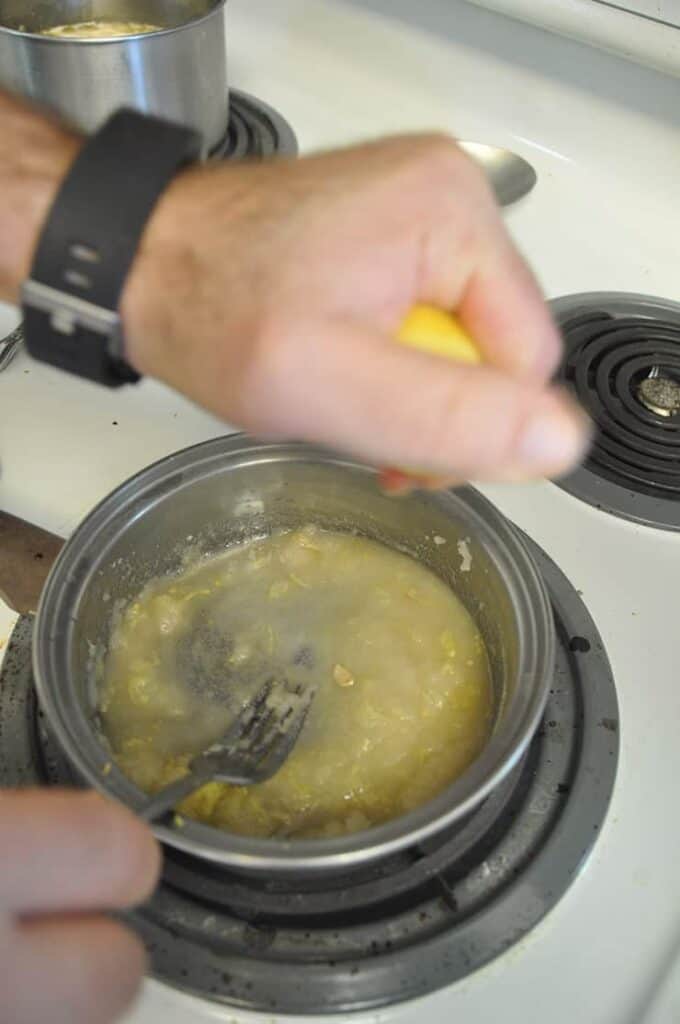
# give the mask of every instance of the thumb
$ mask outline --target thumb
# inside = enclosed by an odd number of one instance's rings
[[[489,366],[469,366],[400,346],[387,336],[346,321],[298,322],[263,348],[247,387],[247,412],[241,417],[248,429],[282,437],[292,437],[322,443],[353,454],[376,465],[399,465],[418,468],[425,474],[461,480],[512,480],[561,475],[580,461],[588,447],[591,431],[586,417],[565,393],[536,381],[525,380]]]
[[[126,907],[146,899],[156,883],[160,865],[159,849],[149,829],[127,809],[92,792],[34,789],[0,791],[0,907],[24,914],[73,912]]]

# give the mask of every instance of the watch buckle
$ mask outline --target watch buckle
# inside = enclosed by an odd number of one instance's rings
[[[80,327],[99,333],[111,339],[116,344],[121,338],[121,323],[119,313],[32,279],[28,279],[23,285],[21,295],[23,304],[48,314],[52,328],[63,335],[71,335]]]

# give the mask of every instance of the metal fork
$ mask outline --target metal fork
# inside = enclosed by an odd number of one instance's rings
[[[204,784],[212,780],[243,786],[262,782],[271,777],[279,770],[290,754],[299,736],[316,691],[314,687],[304,686],[289,692],[285,682],[268,682],[243,710],[229,728],[222,739],[191,760],[187,775],[169,784],[151,797],[138,814],[147,821],[155,821]]]
[[[7,367],[17,352],[24,340],[23,326],[20,324],[17,328],[4,338],[0,338],[0,372]]]

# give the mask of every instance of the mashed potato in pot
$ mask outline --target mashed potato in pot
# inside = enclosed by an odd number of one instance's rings
[[[324,531],[312,525],[238,546],[177,576],[154,581],[123,611],[113,631],[100,693],[101,719],[117,763],[132,780],[150,794],[185,772],[189,758],[219,738],[250,694],[274,672],[295,683],[312,681],[319,687],[296,749],[276,776],[261,785],[239,788],[212,781],[182,803],[180,813],[219,828],[250,836],[312,838],[342,835],[390,820],[428,801],[469,767],[487,741],[492,723],[493,702],[487,653],[476,625],[453,591],[432,572],[408,556],[359,536]]]

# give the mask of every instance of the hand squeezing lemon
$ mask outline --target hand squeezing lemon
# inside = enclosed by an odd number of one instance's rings
[[[471,364],[481,363],[481,356],[475,344],[453,314],[427,305],[417,305],[412,308],[403,321],[396,335],[396,339],[400,344],[425,351],[431,354],[462,363]],[[387,469],[381,476],[382,487],[387,491],[398,492],[411,487],[414,483],[429,484],[435,483],[429,474],[413,469]]]

